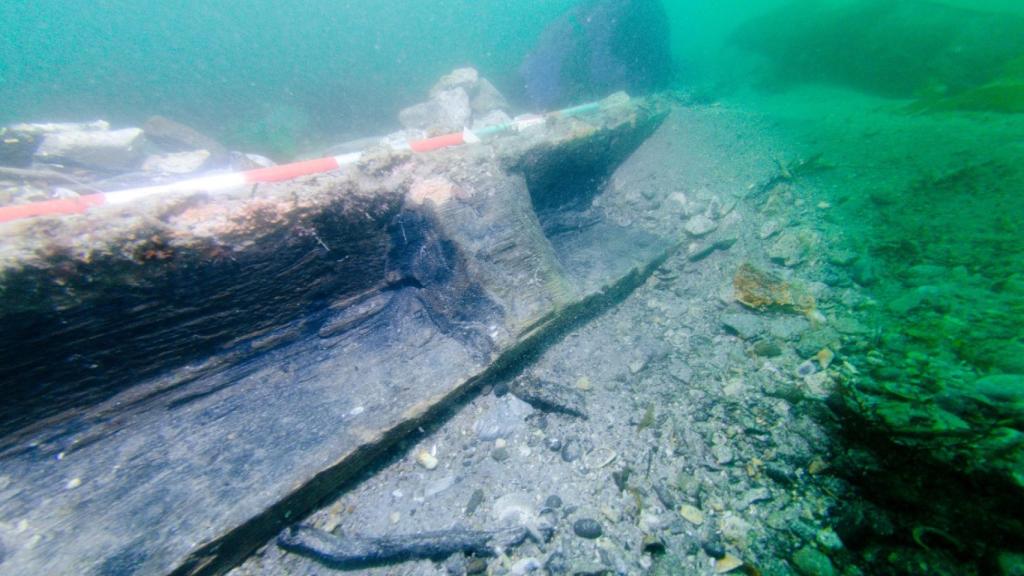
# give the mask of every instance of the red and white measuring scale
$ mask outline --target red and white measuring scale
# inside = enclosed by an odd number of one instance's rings
[[[302,176],[328,172],[356,163],[362,156],[361,151],[337,156],[331,156],[246,171],[211,175],[166,184],[84,195],[76,197],[0,207],[0,222],[5,222],[40,216],[51,216],[83,213],[96,206],[126,204],[145,198],[172,193],[225,191],[253,184],[286,181]],[[403,142],[392,146],[395,150],[409,150],[416,153],[423,153],[445,148],[480,142],[480,138],[504,132],[519,131],[543,124],[546,117],[538,115],[525,115],[517,117],[510,123],[487,127],[473,131],[466,129],[461,132],[443,135],[427,139]],[[589,103],[553,113],[549,115],[567,117],[595,111],[600,108],[600,103]]]

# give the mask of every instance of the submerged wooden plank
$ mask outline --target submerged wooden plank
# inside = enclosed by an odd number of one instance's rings
[[[0,298],[6,318],[20,317],[20,329],[43,330],[31,340],[42,352],[22,347],[21,366],[35,376],[10,385],[34,417],[28,424],[9,412],[0,463],[0,574],[201,574],[222,572],[321,501],[383,449],[485,377],[554,333],[641,283],[675,246],[671,241],[607,223],[584,202],[546,202],[547,212],[587,224],[549,234],[532,207],[558,183],[556,165],[544,162],[588,143],[590,162],[576,162],[573,174],[596,185],[660,123],[662,112],[639,105],[628,116],[599,117],[587,132],[577,122],[487,148],[443,154],[428,160],[381,158],[354,173],[270,188],[258,201],[243,196],[218,205],[165,203],[152,207],[167,241],[147,244],[138,218],[83,244],[96,250],[88,259],[65,244],[37,241],[28,257],[4,259],[5,289]],[[60,356],[76,348],[87,358],[128,357],[124,365],[99,366],[86,375],[38,364],[47,351]],[[96,282],[52,283],[53,266],[68,262]],[[173,250],[173,258],[138,258],[138,251],[121,249],[133,238],[152,250]],[[9,290],[13,279],[36,291],[36,298],[15,303]],[[81,234],[100,223],[86,218],[60,225]],[[229,253],[203,260],[212,238]],[[52,233],[57,223],[23,226],[22,232]],[[76,319],[64,332],[53,322]],[[514,160],[541,148],[527,163]]]

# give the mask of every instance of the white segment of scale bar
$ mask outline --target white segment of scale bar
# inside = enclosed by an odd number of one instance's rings
[[[105,193],[104,197],[106,204],[126,204],[144,198],[157,195],[178,192],[213,191],[220,191],[245,185],[247,181],[244,173],[229,173],[198,178],[169,184],[129,189]]]

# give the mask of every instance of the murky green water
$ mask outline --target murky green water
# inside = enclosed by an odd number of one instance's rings
[[[158,2],[142,4],[126,1],[12,1],[0,6],[5,32],[0,44],[0,88],[5,97],[0,122],[101,117],[136,123],[156,112],[200,125],[226,140],[294,153],[326,132],[336,135],[371,135],[382,126],[392,127],[397,109],[416,102],[436,78],[458,65],[473,65],[492,78],[509,76],[547,22],[572,3],[564,0],[519,8],[500,1],[401,1],[375,6],[362,2],[320,0],[282,5],[276,2]]]
[[[294,151],[323,133],[358,136],[391,125],[398,108],[415,102],[438,76],[459,65],[472,65],[504,88],[516,82],[515,70],[548,23],[576,2],[560,0],[527,5],[495,1],[402,0],[375,7],[362,2],[319,0],[283,7],[274,2],[157,2],[144,5],[123,1],[13,1],[0,5],[0,17],[7,24],[0,45],[0,88],[5,96],[0,122],[101,117],[136,123],[155,113],[195,123],[232,142]],[[667,6],[672,26],[672,44],[681,77],[693,83],[716,77],[718,52],[735,23],[765,9],[736,1],[725,9],[718,4],[679,2]]]

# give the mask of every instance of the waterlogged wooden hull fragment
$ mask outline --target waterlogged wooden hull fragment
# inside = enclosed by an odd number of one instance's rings
[[[624,108],[585,119],[567,119],[487,145],[422,156],[371,154],[354,170],[266,186],[214,202],[200,197],[154,200],[124,212],[108,207],[64,220],[41,219],[4,225],[11,241],[0,252],[0,383],[8,401],[0,411],[0,546],[0,574],[221,574],[308,512],[390,445],[483,380],[508,370],[523,355],[621,298],[640,283],[676,248],[670,240],[608,222],[590,200],[605,192],[604,179],[660,124],[665,112],[652,101],[635,101]],[[571,165],[571,182],[558,175]]]

